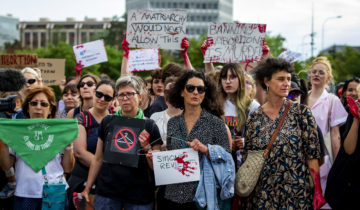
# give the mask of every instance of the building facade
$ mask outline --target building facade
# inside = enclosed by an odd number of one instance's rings
[[[199,35],[207,33],[208,26],[208,22],[233,22],[233,0],[126,0],[126,11],[133,9],[183,9],[187,10],[188,15],[187,26],[187,34],[189,38],[197,38]]]
[[[7,42],[11,43],[15,41],[15,40],[19,40],[19,33],[17,27],[19,21],[20,20],[11,16],[12,15],[2,16],[0,14],[0,48],[3,48],[5,43]]]
[[[43,47],[48,47],[50,43],[56,44],[60,42],[64,42],[71,45],[76,45],[87,42],[95,40],[102,37],[107,29],[111,27],[111,19],[105,18],[101,21],[97,21],[94,19],[87,18],[83,21],[77,21],[73,18],[69,18],[65,21],[51,21],[45,18],[41,18],[40,21],[26,22],[20,22],[18,26],[20,37],[21,46],[31,48],[33,49]]]

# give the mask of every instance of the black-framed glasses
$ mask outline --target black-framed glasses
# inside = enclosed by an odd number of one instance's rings
[[[87,81],[89,82],[81,82],[79,83],[79,87],[82,88],[86,85],[89,87],[93,87],[91,86],[95,85],[95,83],[91,81]]]
[[[293,99],[298,97],[302,95],[299,93],[289,93],[287,97],[289,99]]]
[[[95,96],[100,99],[103,97],[104,97],[104,100],[108,102],[109,102],[114,98],[110,96],[99,91],[95,91]]]
[[[122,100],[126,97],[129,99],[134,97],[135,94],[139,94],[136,92],[128,92],[126,93],[122,93],[117,95],[118,99]]]
[[[41,106],[44,107],[48,107],[49,105],[49,103],[44,101],[31,101],[28,103],[32,106],[36,106],[40,103]]]
[[[205,86],[196,86],[188,84],[184,86],[186,87],[184,88],[188,91],[187,92],[191,93],[194,92],[195,89],[197,89],[197,92],[200,94],[206,93],[205,92],[206,89]]]
[[[31,85],[35,83],[36,81],[36,79],[29,79],[29,81],[28,79],[26,83],[27,83]]]

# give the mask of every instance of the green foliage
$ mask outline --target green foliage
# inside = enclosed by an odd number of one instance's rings
[[[112,19],[111,23],[111,27],[107,30],[105,31],[104,40],[107,45],[110,45],[115,47],[115,49],[119,49],[119,45],[120,46],[123,39],[124,39],[124,35],[126,31],[127,23],[127,13],[125,13],[122,17],[114,16]]]
[[[271,54],[275,57],[279,56],[285,49],[284,46],[283,46],[286,39],[279,34],[275,36],[270,36],[270,32],[268,32],[265,37],[265,40],[271,51]]]

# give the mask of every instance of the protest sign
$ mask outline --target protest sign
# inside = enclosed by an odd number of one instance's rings
[[[181,41],[186,35],[186,25],[187,17],[186,10],[130,10],[128,13],[127,37],[127,41],[130,43],[130,47],[135,48],[151,48],[174,49],[180,50]]]
[[[124,165],[125,166],[137,168],[139,160],[139,154],[141,151],[140,143],[138,140],[140,133],[144,130],[145,126],[145,120],[141,119],[131,118],[114,115],[107,117],[106,130],[108,133],[104,142],[104,155],[103,160],[108,163]]]
[[[153,165],[155,177],[155,182],[157,186],[171,184],[198,181],[200,180],[200,172],[199,157],[198,152],[190,148],[185,149],[173,150],[161,152],[153,152]]]
[[[205,54],[204,63],[214,62],[223,63],[255,62],[260,60],[262,55],[262,50],[263,42],[265,38],[266,26],[265,24],[257,24],[235,23],[209,23],[208,32],[209,46]]]
[[[36,172],[40,170],[60,152],[68,145],[78,137],[78,127],[76,119],[14,119],[16,120],[8,119],[2,119],[0,122],[0,139],[8,145],[15,153],[21,157],[24,162],[28,165]]]
[[[41,71],[42,82],[43,84],[48,86],[53,85],[59,85],[61,81],[61,80],[65,79],[65,59],[55,59],[39,58],[38,61],[38,67]]]
[[[160,68],[160,57],[159,50],[157,49],[143,49],[141,50],[131,50],[129,54],[129,68],[131,72],[141,71],[152,70]]]
[[[286,60],[291,63],[293,63],[301,59],[301,53],[294,52],[292,51],[287,50],[283,52],[277,57],[282,58]]]
[[[104,42],[103,40],[97,40],[95,41],[94,41],[78,45],[73,47],[74,55],[75,53],[76,62],[80,62],[81,60],[81,64],[85,67],[108,61],[105,47]]]
[[[5,55],[0,55],[0,68],[9,68],[22,69],[26,67],[37,67],[38,63],[38,59],[36,54],[3,54]]]

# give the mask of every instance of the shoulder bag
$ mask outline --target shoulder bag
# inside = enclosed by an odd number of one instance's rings
[[[42,168],[42,174],[44,177],[45,183],[43,184],[42,203],[42,210],[46,210],[55,209],[53,210],[65,209],[66,192],[65,187],[66,187],[64,183],[60,180],[61,181],[57,184],[49,184],[48,181],[45,168],[46,167]]]
[[[247,157],[245,161],[241,166],[238,171],[236,175],[235,186],[235,192],[238,196],[242,197],[246,197],[250,195],[253,191],[258,181],[260,174],[263,169],[266,158],[270,150],[272,145],[276,139],[282,125],[284,121],[292,103],[290,100],[286,107],[278,125],[274,133],[273,134],[271,139],[265,150],[248,151]]]

